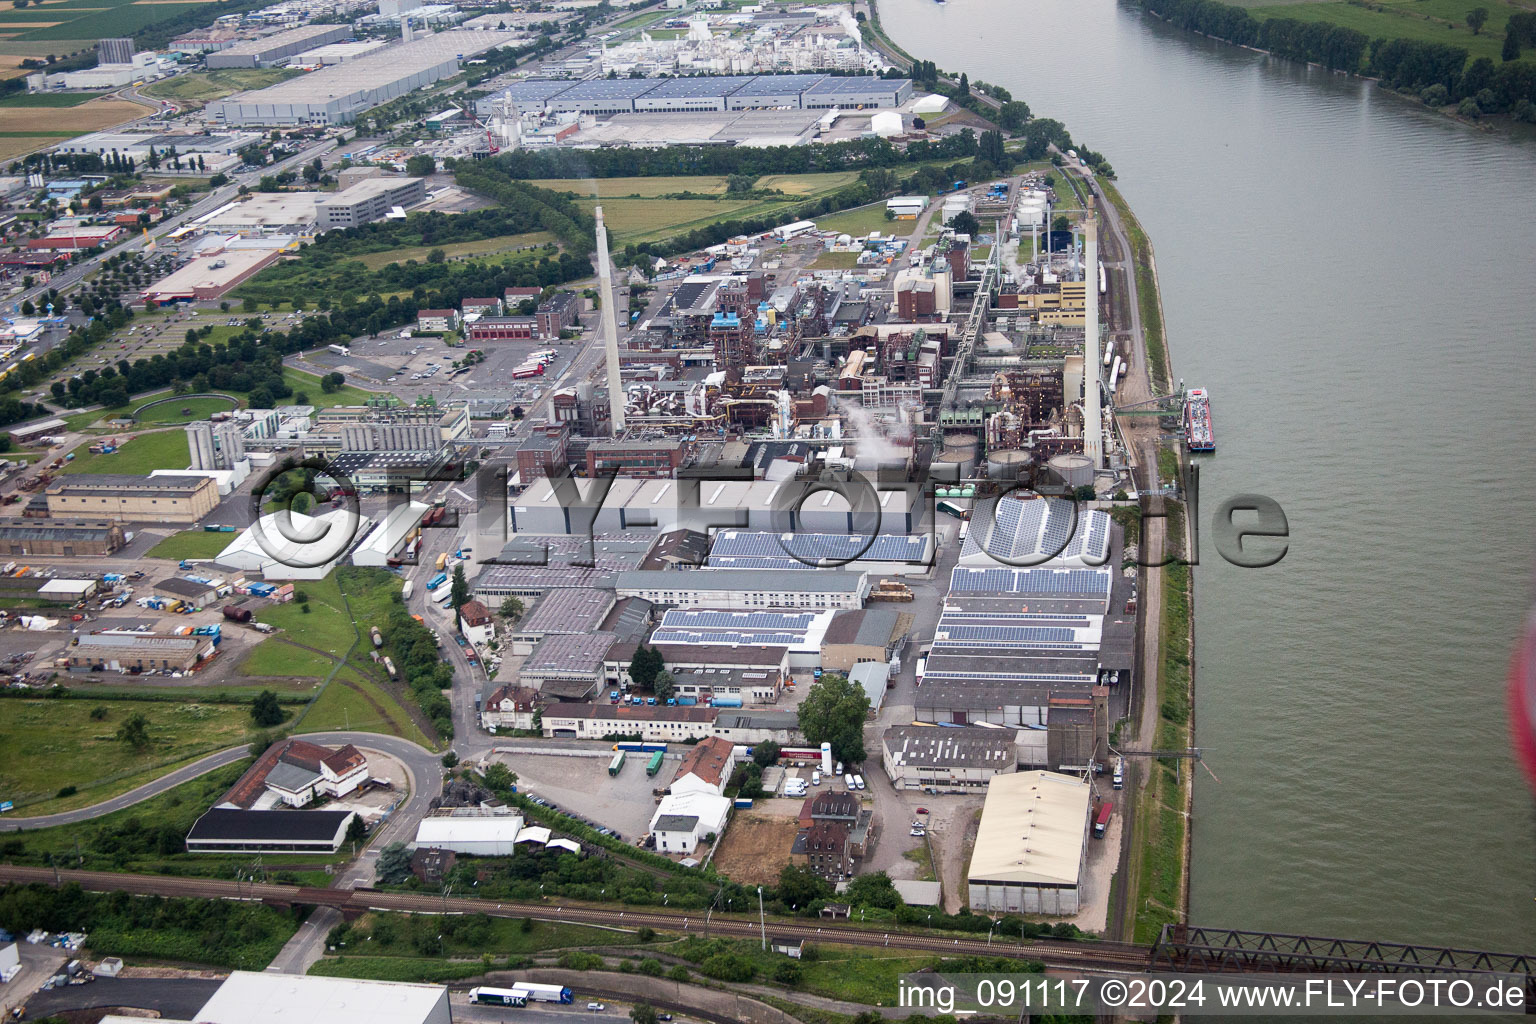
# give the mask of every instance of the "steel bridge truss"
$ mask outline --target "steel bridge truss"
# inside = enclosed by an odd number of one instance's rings
[[[1151,955],[1152,972],[1267,973],[1421,973],[1434,972],[1477,973],[1536,976],[1536,955],[1499,953],[1421,945],[1210,928],[1179,924],[1165,924]]]

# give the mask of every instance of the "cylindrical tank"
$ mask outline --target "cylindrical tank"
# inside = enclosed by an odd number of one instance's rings
[[[958,476],[939,475],[938,478],[957,482],[974,475],[976,462],[975,450],[974,445],[969,451],[963,450],[944,451],[932,462],[936,466],[958,466]],[[954,471],[944,470],[945,475]]]
[[[1067,486],[1074,488],[1092,484],[1094,476],[1093,461],[1086,455],[1074,453],[1064,453],[1051,458],[1048,464],[1050,469],[1058,475]]]
[[[1015,480],[1029,477],[1035,462],[1033,454],[1024,450],[1015,448],[998,450],[988,453],[987,460],[989,477],[994,480]]]
[[[832,748],[830,742],[823,742],[821,745],[821,751],[822,773],[827,776],[833,775],[833,761]]]

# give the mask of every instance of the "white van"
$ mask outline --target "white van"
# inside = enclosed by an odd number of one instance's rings
[[[854,775],[853,778],[854,786],[857,790],[861,791],[865,790],[865,783],[861,775]]]
[[[852,774],[843,774],[846,789],[850,791],[855,791],[857,788]]]
[[[821,782],[821,773],[817,770],[813,770],[811,777],[811,785],[820,787]]]

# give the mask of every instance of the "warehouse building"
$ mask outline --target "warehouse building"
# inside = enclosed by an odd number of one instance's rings
[[[388,48],[339,65],[334,65],[263,89],[240,93],[207,106],[209,116],[232,125],[321,125],[349,123],[358,113],[457,73],[461,60],[514,40],[513,33],[446,31]]]
[[[395,207],[405,209],[425,201],[426,197],[425,180],[421,178],[378,177],[367,179],[316,202],[317,228],[322,231],[359,226],[383,218]]]
[[[446,986],[358,980],[293,974],[237,971],[231,974],[192,1019],[202,1024],[453,1024]],[[312,815],[324,812],[300,812]]]
[[[187,836],[186,845],[189,853],[336,853],[344,842],[347,829],[355,814],[351,811],[303,810],[249,810],[214,807],[197,819]]]
[[[240,42],[208,55],[206,67],[210,70],[233,68],[254,68],[266,66],[309,49],[345,39],[351,35],[351,27],[345,24],[337,25],[307,25],[260,38]]]
[[[853,614],[831,610],[811,611],[731,611],[716,609],[678,608],[666,611],[650,642],[654,645],[683,646],[718,646],[737,647],[772,646],[786,649],[788,668],[810,670],[822,665],[821,653],[825,637],[836,615]]]
[[[105,632],[78,636],[78,643],[67,649],[70,669],[130,672],[159,671],[166,672],[191,670],[200,661],[213,655],[216,650],[212,638],[205,636],[187,636],[129,632]]]
[[[597,115],[635,112],[637,99],[658,86],[658,79],[591,79],[579,83],[547,101],[547,111],[552,114],[565,113],[584,113]]]
[[[226,249],[213,254],[198,256],[141,292],[140,299],[161,304],[217,299],[275,262],[288,248],[274,240],[274,245],[264,248]]]
[[[911,98],[913,86],[909,79],[884,79],[871,76],[828,76],[804,90],[801,97],[804,109],[898,107]]]
[[[211,512],[220,501],[214,479],[197,476],[168,476],[146,477],[122,474],[79,474],[60,477],[47,487],[46,496],[50,516],[103,516],[122,522],[194,523]]]
[[[683,77],[668,79],[635,99],[635,111],[640,112],[698,112],[727,110],[727,98],[739,88],[754,81],[755,76],[722,76],[718,77]]]
[[[532,80],[515,83],[478,101],[476,111],[482,118],[494,115],[504,99],[517,113],[579,113],[610,116],[637,113],[687,113],[844,108],[897,107],[913,95],[909,79],[884,79],[873,76],[830,76],[815,74],[753,76],[709,76],[639,79],[589,79],[584,81]]]
[[[1006,565],[1024,567],[1044,566],[1097,567],[1107,563],[1111,545],[1112,520],[1104,510],[1081,509],[1074,502],[1015,491],[998,498],[977,501],[966,540],[962,546],[959,565],[970,566]]]
[[[541,639],[524,661],[519,671],[519,680],[523,685],[535,687],[545,699],[583,701],[593,698],[604,681],[604,666],[606,655],[617,639],[615,634],[603,632],[584,634],[560,634],[548,635]]]
[[[524,824],[523,816],[466,808],[443,808],[420,820],[415,838],[416,847],[450,851],[459,854],[482,856],[508,856],[515,852],[517,837]]]
[[[109,521],[69,520],[13,520],[0,521],[0,554],[14,556],[33,556],[44,555],[104,557],[120,549],[125,543],[124,531],[117,523]]]
[[[802,96],[805,91],[823,80],[827,76],[815,74],[779,75],[757,76],[727,96],[724,109],[733,111],[788,108],[797,109],[802,108]]]
[[[708,560],[709,567],[763,569],[818,567],[838,567],[883,576],[925,573],[932,564],[935,548],[932,535],[880,535],[793,533],[774,533],[763,531],[722,530],[715,535]]]
[[[1080,906],[1087,849],[1091,785],[1078,777],[1045,771],[997,775],[989,783],[968,873],[970,908],[976,912],[1075,915]]]
[[[514,625],[508,631],[513,654],[529,654],[536,643],[547,635],[558,634],[583,634],[597,631],[616,603],[612,591],[566,588],[549,593],[544,597]]]
[[[716,709],[700,707],[641,706],[587,703],[583,704],[552,704],[545,707],[540,719],[545,737],[600,739],[611,736],[639,737],[644,742],[678,743],[705,739],[713,734],[717,715]]]
[[[823,670],[847,673],[857,665],[865,663],[889,664],[904,645],[912,622],[912,614],[887,606],[872,606],[868,608],[839,611],[824,634],[819,653],[819,665]]]
[[[976,727],[956,729],[927,726],[896,726],[886,731],[882,738],[882,764],[895,789],[920,790],[935,789],[942,792],[969,792],[987,785],[994,776],[1016,772],[1017,764],[1014,730]]]
[[[316,219],[316,203],[322,194],[315,192],[281,192],[277,193],[254,193],[239,201],[233,202],[197,219],[194,223],[210,233],[226,235],[238,235],[244,238],[277,235],[307,237],[313,236]]]
[[[476,112],[482,120],[498,113],[504,101],[515,114],[546,113],[551,99],[571,89],[572,81],[560,79],[535,79],[513,83],[498,91],[476,101]]]

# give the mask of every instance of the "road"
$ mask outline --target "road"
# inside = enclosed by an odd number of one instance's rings
[[[412,913],[485,914],[492,917],[521,918],[550,922],[573,922],[621,930],[649,927],[673,933],[692,933],[703,929],[703,918],[695,911],[674,911],[663,908],[621,909],[608,905],[505,902],[362,889],[345,891],[212,879],[86,871],[60,871],[60,879],[88,890],[211,899],[255,899],[279,905],[304,905]],[[914,933],[861,926],[856,923],[777,918],[770,930],[776,935],[871,948],[905,949],[953,955],[986,955],[1032,960],[1063,969],[1145,970],[1150,961],[1151,947],[1109,942],[993,942],[965,935]],[[711,935],[758,939],[761,927],[755,915],[713,914],[710,923]],[[0,881],[51,884],[56,874],[48,868],[0,865]]]

